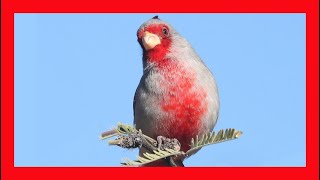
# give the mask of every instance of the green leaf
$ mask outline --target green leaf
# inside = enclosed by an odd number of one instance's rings
[[[125,159],[123,163],[120,163],[126,166],[139,166],[153,162],[164,158],[177,155],[181,155],[184,154],[184,153],[180,151],[175,151],[170,149],[166,149],[164,150],[158,150],[152,151],[155,153],[147,153],[149,152],[143,153],[143,155],[142,156],[138,156],[137,158],[138,159],[134,161],[127,159]]]
[[[191,144],[191,148],[184,154],[187,156],[189,156],[199,149],[205,146],[219,143],[227,141],[236,139],[242,135],[242,132],[231,128],[229,128],[224,131],[224,130],[217,131],[219,132],[215,135],[215,132],[208,133],[203,135],[199,141],[198,139],[200,138],[197,136],[195,137],[195,141],[192,137]]]

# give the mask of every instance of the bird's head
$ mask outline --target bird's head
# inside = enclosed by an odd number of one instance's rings
[[[175,31],[172,27],[172,26],[165,22],[159,19],[158,16],[156,16],[142,24],[138,30],[137,33],[138,42],[143,50],[144,55],[147,55],[149,58],[154,59],[162,59],[168,52],[172,43],[173,37],[176,32]]]

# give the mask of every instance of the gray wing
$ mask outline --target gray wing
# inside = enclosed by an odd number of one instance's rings
[[[134,126],[136,124],[135,120],[136,121],[135,115],[135,111],[136,99],[138,88],[137,88],[135,92],[134,98],[133,101],[133,110],[134,120],[134,124],[133,122]]]

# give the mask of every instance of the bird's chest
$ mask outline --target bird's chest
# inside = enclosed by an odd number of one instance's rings
[[[207,112],[206,91],[197,81],[196,72],[185,68],[167,67],[159,71],[154,73],[151,78],[148,84],[151,95],[154,100],[153,106],[155,109],[154,118],[157,122],[155,125],[156,136],[160,135],[172,138],[176,138],[181,142],[183,150],[187,150],[191,139],[200,133],[204,114]]]

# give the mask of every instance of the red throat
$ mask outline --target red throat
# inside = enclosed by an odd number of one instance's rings
[[[144,56],[148,62],[153,63],[161,63],[162,60],[165,59],[166,55],[169,53],[172,41],[170,36],[166,36],[162,34],[162,29],[164,26],[167,27],[166,25],[160,24],[155,24],[147,27],[139,32],[138,33],[138,39],[141,45],[141,39],[145,31],[147,31],[150,33],[157,35],[160,39],[160,44],[156,45],[153,49],[147,50],[144,49]]]
[[[166,55],[170,52],[171,40],[169,39],[162,39],[161,42],[161,44],[155,46],[154,48],[144,52],[145,54],[146,60],[150,63],[155,63],[161,65],[164,61],[166,59]]]

